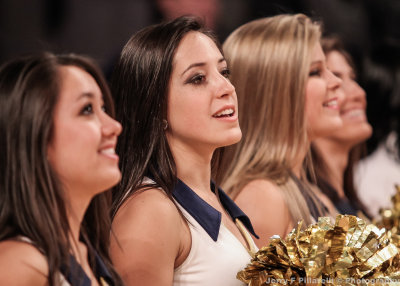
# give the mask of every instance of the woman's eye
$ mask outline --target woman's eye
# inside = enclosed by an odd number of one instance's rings
[[[205,76],[203,75],[196,75],[190,79],[189,82],[189,83],[194,84],[200,84],[205,81]]]
[[[88,104],[86,105],[85,105],[81,111],[81,114],[84,115],[89,115],[93,113],[93,108],[92,104]]]
[[[341,73],[336,72],[332,71],[332,74],[337,77],[341,79],[343,79],[343,77]]]
[[[309,74],[309,76],[320,76],[321,75],[321,71],[318,69],[313,69],[315,70],[311,70]]]
[[[225,69],[221,71],[221,73],[224,77],[229,79],[230,75],[230,70],[227,68],[225,68]]]

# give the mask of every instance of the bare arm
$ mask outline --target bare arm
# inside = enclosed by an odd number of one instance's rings
[[[159,190],[155,189],[153,190],[147,190],[130,198],[119,210],[113,222],[113,230],[116,235],[111,237],[111,256],[117,270],[122,277],[126,285],[172,285],[174,269],[176,265],[176,261],[181,259],[182,251],[182,231],[185,230],[183,222],[175,206],[167,197],[164,193]]]
[[[14,241],[8,241],[0,242],[0,285],[8,285],[19,286],[32,285],[37,286],[48,285],[48,266],[46,258],[34,246],[24,242]]]
[[[239,206],[250,218],[256,233],[259,235],[260,239],[255,239],[256,245],[260,248],[267,245],[271,236],[274,235],[280,235],[283,239],[292,228],[293,225],[288,208],[281,191],[278,186],[271,182],[266,180],[254,180],[244,187],[235,200],[235,201]]]

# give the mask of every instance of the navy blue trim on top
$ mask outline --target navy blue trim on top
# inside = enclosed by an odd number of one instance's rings
[[[215,209],[200,197],[188,186],[184,183],[179,178],[173,192],[173,196],[176,201],[198,222],[214,241],[217,241],[222,217],[221,213]],[[253,227],[250,220],[244,212],[220,189],[218,189],[218,195],[222,205],[231,217],[233,221],[237,218],[242,222],[249,232],[257,238],[259,238],[254,231]],[[211,188],[214,192],[215,186],[211,181]]]
[[[91,286],[91,281],[73,255],[70,255],[69,260],[69,269],[68,273],[64,264],[61,268],[61,272],[70,285],[75,286]],[[97,279],[103,278],[110,286],[114,285],[114,282],[110,273],[104,263],[95,251],[95,259],[96,267],[95,269],[96,273],[94,273]]]

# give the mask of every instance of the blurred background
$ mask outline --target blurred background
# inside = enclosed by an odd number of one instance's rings
[[[400,0],[238,0],[54,0],[0,0],[0,64],[19,55],[46,50],[58,53],[73,52],[88,55],[96,59],[108,77],[111,73],[113,65],[125,43],[133,33],[148,25],[185,14],[194,14],[203,18],[206,24],[215,31],[222,42],[236,27],[252,19],[284,13],[302,13],[324,22],[324,34],[335,34],[340,36],[348,50],[354,58],[358,73],[358,80],[367,92],[368,107],[367,114],[370,122],[374,128],[374,134],[367,144],[370,153],[377,144],[390,130],[399,129],[400,101]]]

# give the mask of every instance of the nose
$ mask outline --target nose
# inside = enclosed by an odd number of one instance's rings
[[[104,111],[102,118],[101,117],[102,131],[103,135],[107,137],[112,136],[118,136],[121,134],[122,130],[122,126],[121,124],[106,113]]]
[[[345,89],[347,95],[355,100],[360,101],[365,101],[366,99],[366,95],[365,91],[357,82],[352,79],[351,79],[348,85],[348,88]]]
[[[224,76],[218,72],[218,76],[216,81],[217,93],[218,97],[223,97],[232,95],[235,91],[235,88],[228,78]]]
[[[333,74],[330,70],[327,70],[327,76],[328,88],[332,89],[336,89],[340,87],[342,84],[342,79],[341,79]]]
[[[328,89],[333,90],[338,98],[339,106],[342,106],[346,98],[345,92],[344,92],[343,88],[341,88],[343,84],[343,80],[335,75],[329,70],[327,70],[327,85]]]

